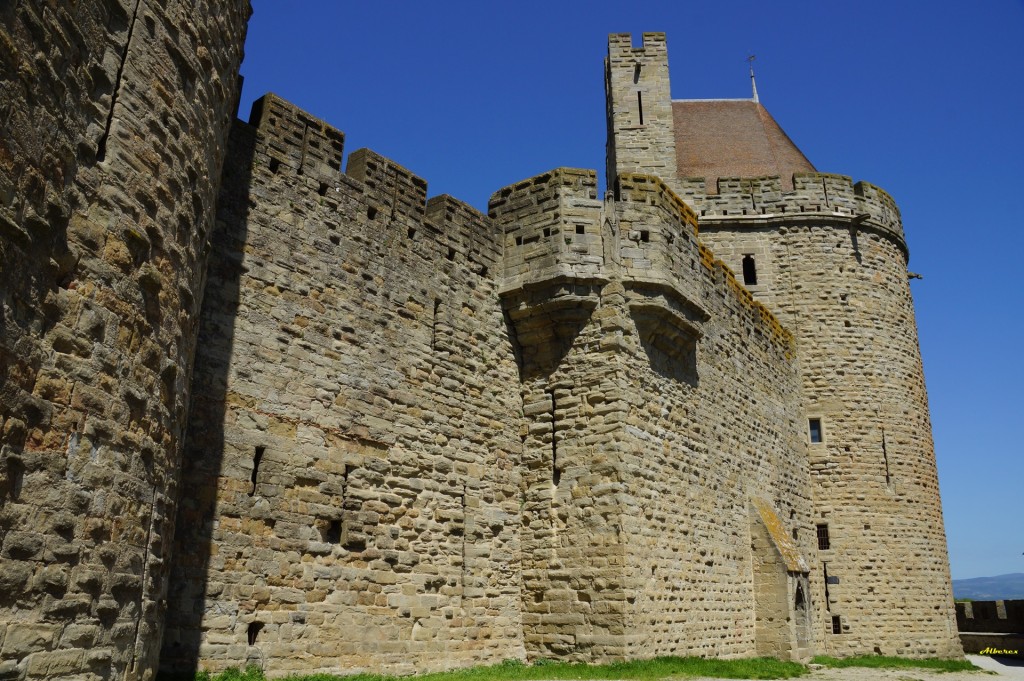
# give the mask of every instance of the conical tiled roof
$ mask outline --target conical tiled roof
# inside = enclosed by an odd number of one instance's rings
[[[781,176],[784,189],[792,190],[792,175],[797,172],[814,172],[815,168],[760,103],[753,100],[676,100],[672,102],[679,177],[705,177],[709,192],[715,192],[717,179],[721,177],[738,177]]]

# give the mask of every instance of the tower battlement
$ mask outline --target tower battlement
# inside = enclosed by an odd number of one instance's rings
[[[631,33],[610,34],[608,39],[609,49],[609,60],[626,59],[662,59],[667,57],[667,40],[665,32],[642,32],[641,47],[634,47]]]
[[[503,229],[505,258],[503,290],[509,290],[552,279],[603,280],[604,249],[600,221],[601,202],[597,197],[596,171],[565,168],[558,168],[499,190],[490,198],[489,213]]]
[[[825,217],[846,223],[855,228],[875,231],[890,238],[906,253],[907,249],[900,212],[893,198],[881,188],[864,181],[854,183],[849,176],[825,173],[798,173],[793,176],[794,190],[784,191],[780,177],[734,178],[719,178],[710,193],[703,178],[683,178],[677,183],[682,198],[690,204],[703,221],[740,220],[753,226],[772,219],[818,219]]]

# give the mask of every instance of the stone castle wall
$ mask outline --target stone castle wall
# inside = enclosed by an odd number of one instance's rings
[[[90,0],[76,3],[16,2],[0,7],[0,359],[0,676],[7,678],[147,678],[152,675],[164,611],[170,531],[175,511],[180,448],[205,262],[205,240],[210,227],[226,137],[237,94],[237,77],[249,8],[247,1],[217,3],[215,21],[203,3]]]
[[[664,34],[611,37],[607,63],[610,196],[598,199],[595,172],[562,168],[499,190],[486,216],[447,195],[428,199],[426,182],[368,149],[353,152],[341,173],[344,138],[338,130],[270,94],[257,103],[249,122],[230,125],[249,4],[90,0],[67,7],[26,1],[0,8],[0,92],[9,106],[0,127],[0,677],[151,678],[157,666],[171,672],[257,663],[269,673],[427,670],[544,656],[599,660],[667,654],[807,656],[813,652],[957,656],[948,563],[899,212],[882,189],[830,174],[796,175],[791,193],[775,178],[723,179],[711,193],[701,179],[677,178]],[[745,255],[757,263],[757,283],[739,284]],[[811,418],[822,423],[822,442],[807,442]]]
[[[347,174],[341,174],[342,134],[269,94],[256,107],[251,125],[236,123],[223,187],[201,329],[184,483],[188,492],[179,515],[169,619],[161,666],[167,670],[260,664],[270,673],[380,669],[401,673],[497,661],[523,655],[519,618],[519,403],[516,364],[496,294],[503,246],[491,220],[447,195],[426,200],[426,183],[392,162],[364,149],[350,155]]]
[[[162,666],[167,671],[258,663],[269,672],[438,669],[526,656],[596,660],[680,652],[733,656],[755,654],[758,593],[751,567],[751,496],[765,500],[804,553],[813,552],[807,462],[795,405],[786,400],[796,384],[792,338],[696,240],[695,217],[660,181],[640,175],[623,178],[623,199],[608,205],[597,199],[594,171],[560,169],[496,193],[489,218],[446,196],[426,200],[426,183],[394,163],[363,149],[352,154],[345,175],[338,171],[344,137],[330,127],[269,94],[255,107],[251,124],[236,124],[224,180],[197,357],[191,416]]]

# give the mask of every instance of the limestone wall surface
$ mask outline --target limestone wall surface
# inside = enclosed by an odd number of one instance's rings
[[[342,134],[269,94],[255,107],[251,125],[236,123],[225,177],[203,314],[174,564],[162,666],[167,671],[259,664],[270,674],[380,670],[406,674],[523,656],[519,617],[520,409],[516,364],[496,292],[503,246],[490,219],[446,195],[426,201],[426,183],[400,166],[365,149],[351,154],[346,175],[341,173]]]
[[[177,493],[177,474],[198,308],[202,295],[205,250],[229,122],[233,111],[249,5],[246,1],[207,3],[88,0],[74,3],[14,2],[0,6],[0,321],[0,676],[7,678],[149,678],[153,672],[164,610],[169,540]]]
[[[731,266],[740,268],[743,255],[754,254],[759,275],[754,295],[771,307],[794,334],[801,362],[804,419],[820,421],[822,442],[809,444],[815,501],[815,524],[827,528],[828,548],[819,552],[819,573],[830,578],[828,605],[820,625],[828,654],[882,653],[913,656],[958,656],[949,571],[927,401],[902,239],[877,223],[821,214],[794,217],[777,215],[769,219],[703,219],[702,239]]]
[[[501,190],[491,200],[491,212],[506,229],[506,277],[503,296],[522,355],[524,432],[523,605],[524,639],[530,656],[596,660],[676,654],[739,656],[756,654],[755,623],[783,612],[769,627],[788,626],[791,605],[787,593],[758,594],[753,578],[749,503],[761,497],[781,513],[783,530],[806,557],[793,571],[805,574],[813,551],[808,465],[795,393],[799,390],[792,337],[696,239],[696,216],[657,179],[636,174],[619,177],[620,200],[596,201],[592,172],[559,169]],[[787,628],[777,652],[786,656],[795,647]],[[521,262],[549,264],[527,270],[532,276],[521,276]],[[788,571],[780,566],[783,586]]]

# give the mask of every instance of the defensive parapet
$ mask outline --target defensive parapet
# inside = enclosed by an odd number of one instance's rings
[[[595,171],[560,168],[499,190],[490,199],[489,212],[503,230],[505,243],[504,276],[501,291],[505,307],[517,330],[517,338],[526,366],[548,366],[557,359],[599,302],[601,287],[608,282],[601,214]]]
[[[259,129],[257,140],[263,145],[269,158],[270,171],[277,172],[281,163],[299,176],[305,176],[318,180],[327,180],[341,168],[344,143],[344,134],[322,121],[295,107],[272,93],[268,93],[254,102],[249,121]]]
[[[506,253],[503,290],[507,291],[554,279],[603,280],[604,252],[600,221],[601,201],[597,199],[596,173],[592,170],[559,168],[499,190],[491,197],[488,213],[503,226]]]
[[[489,210],[505,231],[504,277],[501,290],[506,309],[516,326],[520,345],[544,354],[572,339],[579,326],[599,303],[601,287],[613,280],[621,281],[631,310],[642,318],[641,331],[673,352],[693,349],[700,323],[709,317],[700,304],[699,278],[693,275],[700,261],[695,214],[659,178],[641,174],[623,174],[617,179],[618,199],[609,197],[605,203],[596,198],[596,172],[562,168],[525,180],[493,194]]]
[[[366,219],[386,226],[381,236],[386,241],[429,249],[438,260],[453,263],[466,261],[475,273],[488,275],[501,259],[501,249],[494,222],[470,206],[446,194],[427,199],[427,182],[399,164],[369,149],[359,149],[351,153],[342,173],[344,133],[272,93],[268,93],[254,102],[249,121],[254,137],[254,164],[265,164],[272,175],[291,176],[290,188],[305,197],[319,196],[317,204],[337,207],[339,191],[355,191],[362,197]]]
[[[678,181],[682,198],[692,206],[704,224],[723,222],[739,222],[753,226],[761,226],[783,219],[788,222],[825,219],[855,229],[874,231],[891,239],[909,259],[899,210],[891,196],[879,187],[862,181],[855,183],[848,176],[825,173],[798,173],[793,176],[794,191],[783,191],[780,177],[734,178],[719,178],[714,192],[709,192],[703,178],[685,178]]]

